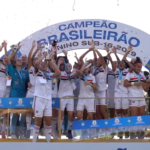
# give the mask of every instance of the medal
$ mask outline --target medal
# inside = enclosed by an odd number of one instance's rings
[[[56,78],[53,78],[53,83],[56,83],[57,79],[56,81]]]
[[[119,80],[119,84],[123,83],[121,82],[123,81]]]

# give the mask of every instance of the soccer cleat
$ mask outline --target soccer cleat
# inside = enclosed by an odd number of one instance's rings
[[[3,130],[1,133],[2,139],[6,138],[5,133]]]
[[[52,136],[54,139],[58,139],[58,135],[56,131],[54,131],[52,132]]]
[[[72,139],[72,134],[71,130],[68,130],[68,139]]]

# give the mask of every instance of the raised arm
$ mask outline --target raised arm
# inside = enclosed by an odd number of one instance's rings
[[[104,59],[101,54],[97,49],[96,52],[100,59],[103,67],[105,70],[106,66]]]
[[[27,70],[29,70],[33,64],[32,65],[33,60],[32,62],[32,56],[31,58],[34,48],[36,47],[36,43],[35,39],[32,43],[32,46],[28,56],[28,66]]]
[[[51,65],[54,71],[53,78],[60,77],[61,73],[58,67],[54,62],[53,58],[50,62]]]
[[[39,64],[41,63],[44,58],[46,58],[46,57],[48,53],[47,52],[43,52],[45,53],[37,60],[36,59],[35,66],[36,69],[39,68]]]
[[[122,60],[125,60],[126,62],[126,58],[131,51],[133,50],[132,47],[133,46],[128,46],[128,49],[125,54]]]
[[[4,47],[5,52],[5,56],[8,56],[7,47],[7,42],[4,40],[3,44],[2,42],[2,47]]]
[[[75,51],[75,56],[74,56],[79,64],[80,61],[78,57],[77,56],[77,55]]]
[[[116,64],[112,61],[111,54],[112,53],[113,53],[117,50],[115,49],[117,48],[113,47],[111,52],[107,51],[110,49],[108,48],[110,47],[106,46],[106,50],[108,53],[108,55],[107,56],[112,66],[112,70],[115,71],[116,69]]]
[[[86,63],[84,63],[79,71],[79,76],[82,77],[84,69],[85,69],[86,65]]]

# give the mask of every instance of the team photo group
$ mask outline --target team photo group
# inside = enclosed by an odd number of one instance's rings
[[[21,47],[21,43],[11,46],[12,53],[8,54],[6,41],[2,42],[0,49],[0,53],[4,52],[4,57],[0,61],[0,98],[33,98],[33,111],[27,111],[24,113],[19,113],[3,114],[3,119],[1,122],[1,137],[6,139],[7,116],[9,118],[11,129],[11,138],[15,139],[19,138],[24,139],[30,137],[31,126],[33,118],[35,116],[33,131],[33,142],[36,142],[42,129],[44,130],[44,134],[47,142],[50,142],[51,138],[58,139],[58,110],[52,108],[52,98],[60,98],[61,102],[61,124],[64,124],[64,132],[69,139],[73,138],[72,124],[74,120],[93,120],[106,119],[118,117],[139,116],[146,115],[146,101],[144,96],[149,90],[150,85],[149,72],[142,72],[142,61],[139,56],[129,60],[127,58],[130,53],[134,48],[129,45],[121,61],[118,56],[116,47],[110,48],[106,43],[105,50],[108,54],[102,57],[101,50],[97,50],[93,40],[92,39],[88,50],[79,57],[75,54],[76,61],[72,66],[71,62],[71,58],[67,55],[67,51],[63,50],[63,54],[58,56],[57,51],[57,42],[54,40],[50,49],[48,45],[39,44],[35,41],[32,42],[32,46],[28,56],[23,55],[19,58],[17,54]],[[122,131],[117,135],[120,139],[124,134],[126,138],[134,139],[136,138],[143,139],[146,131],[139,127],[140,128],[131,128],[129,132],[122,133]],[[83,131],[82,138],[94,133],[92,131]],[[91,59],[85,59],[85,56],[90,53]],[[67,127],[65,127],[66,117],[67,115]],[[98,132],[98,128],[94,131]],[[113,134],[110,135],[113,139]],[[103,130],[101,131],[105,132],[107,131]]]

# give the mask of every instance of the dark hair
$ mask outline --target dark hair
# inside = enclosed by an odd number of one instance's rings
[[[107,65],[109,64],[109,60],[108,60],[107,56],[104,56],[103,58],[105,62],[106,66]]]
[[[136,59],[134,63],[134,64],[141,63],[142,65],[142,62],[140,58],[138,57],[136,57]]]
[[[125,63],[125,68],[130,68],[128,64],[125,60],[121,60]]]
[[[144,71],[144,75],[147,76],[150,74],[148,73],[150,72]]]

